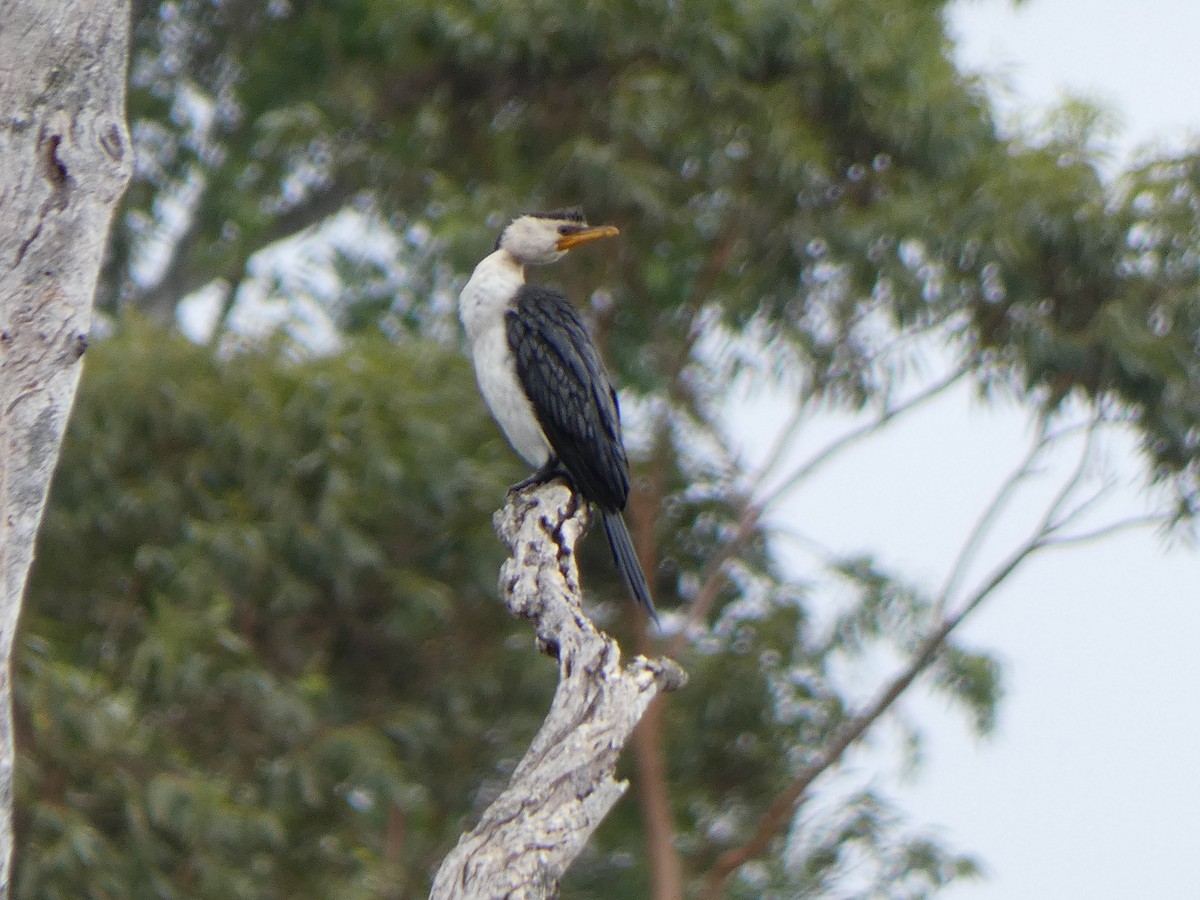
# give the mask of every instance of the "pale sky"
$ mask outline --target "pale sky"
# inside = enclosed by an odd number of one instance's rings
[[[950,900],[1195,900],[1200,896],[1200,772],[1200,553],[1167,549],[1156,535],[1140,534],[1042,559],[999,595],[966,632],[974,643],[996,652],[1005,662],[1006,695],[995,735],[981,743],[968,735],[957,715],[923,715],[936,726],[930,753],[916,783],[903,795],[906,806],[960,848],[979,854],[989,877],[943,893]],[[1114,108],[1125,128],[1116,148],[1122,158],[1140,144],[1181,147],[1188,135],[1200,134],[1200,3],[1195,0],[1031,0],[1017,10],[1002,0],[961,1],[950,17],[964,67],[1000,75],[1010,88],[1001,101],[1005,110],[1028,116],[1067,93],[1090,96]],[[944,405],[942,415],[962,424],[962,454],[994,459],[1020,430],[1021,418],[989,415],[959,397]],[[966,486],[976,477],[955,467],[950,473]],[[929,713],[942,705],[926,700],[918,708]],[[1122,467],[1136,473],[1132,457]]]
[[[1147,143],[1179,148],[1189,136],[1200,135],[1200,91],[1196,91],[1200,65],[1196,61],[1200,32],[1200,3],[1193,0],[1030,0],[1016,9],[1008,0],[958,0],[950,15],[950,31],[958,36],[959,63],[965,68],[998,76],[1013,89],[996,95],[1001,110],[1025,112],[1045,108],[1067,93],[1092,98],[1113,109],[1124,126],[1119,145],[1124,152]]]

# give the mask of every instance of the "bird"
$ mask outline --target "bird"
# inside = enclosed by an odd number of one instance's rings
[[[564,475],[574,491],[599,510],[616,567],[629,595],[658,621],[651,593],[622,515],[630,492],[629,464],[623,440],[617,393],[587,327],[564,293],[554,288],[525,282],[525,267],[553,264],[575,248],[594,241],[619,235],[615,225],[589,226],[578,209],[518,215],[499,235],[493,252],[478,263],[459,296],[459,313],[478,386],[489,412],[516,453],[535,470],[533,475],[511,488],[510,492]]]

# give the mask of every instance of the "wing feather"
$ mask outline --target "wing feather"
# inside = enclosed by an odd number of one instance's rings
[[[608,512],[624,508],[629,492],[628,460],[623,445],[616,393],[588,330],[566,298],[555,289],[525,284],[518,292],[512,309],[506,313],[507,339],[515,357],[517,374],[532,404],[536,416],[558,460],[584,496]]]

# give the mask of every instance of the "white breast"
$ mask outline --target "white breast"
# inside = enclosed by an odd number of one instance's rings
[[[524,281],[523,270],[506,251],[498,251],[485,258],[477,267],[459,297],[459,312],[466,334],[469,352],[481,393],[489,410],[515,451],[532,467],[539,468],[550,458],[550,447],[517,376],[514,359],[508,344],[504,317],[511,299]]]

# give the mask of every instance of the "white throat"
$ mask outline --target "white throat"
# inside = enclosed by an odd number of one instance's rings
[[[503,326],[504,314],[516,292],[525,283],[524,267],[516,261],[512,255],[501,248],[484,258],[476,267],[459,297],[459,314],[466,333],[469,350],[474,354],[474,344],[488,327]]]
[[[517,375],[514,356],[509,346],[505,316],[518,290],[524,283],[524,267],[507,251],[502,249],[494,252],[478,264],[459,297],[459,313],[466,334],[468,349],[480,390],[491,414],[516,452],[532,467],[539,468],[549,459],[551,450]]]

